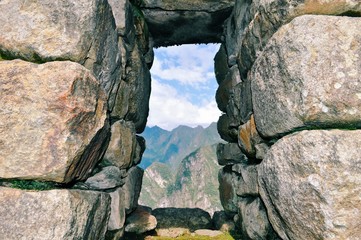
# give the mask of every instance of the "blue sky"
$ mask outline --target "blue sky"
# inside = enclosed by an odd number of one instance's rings
[[[180,125],[185,125],[193,127],[200,125],[206,127],[212,122],[217,121],[221,113],[218,109],[215,100],[215,92],[218,86],[214,74],[214,57],[219,48],[217,44],[185,45],[154,49],[155,53],[155,59],[151,70],[152,78],[152,92],[150,100],[150,113],[148,119],[148,126],[152,126],[156,125],[165,129],[170,130]]]

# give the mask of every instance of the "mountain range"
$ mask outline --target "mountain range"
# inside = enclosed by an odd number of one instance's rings
[[[157,126],[151,127],[147,127],[142,135],[146,140],[146,149],[143,155],[141,164],[139,166],[145,169],[154,162],[164,163],[171,167],[174,171],[178,167],[182,159],[194,151],[203,146],[211,145],[221,141],[220,137],[217,131],[217,123],[212,123],[206,129],[201,126],[193,128],[181,125],[171,131],[165,130]]]
[[[216,151],[217,143],[222,141],[217,132],[216,124],[212,123],[209,127],[205,128],[201,127],[192,128],[185,126],[180,126],[172,131],[167,131],[158,127],[146,128],[144,135],[147,143],[147,149],[143,156],[142,164],[141,166],[146,168],[144,174],[141,194],[139,199],[139,203],[153,208],[164,207],[194,208],[195,207],[201,208],[211,213],[221,209],[218,193],[218,171],[220,167],[217,162]]]

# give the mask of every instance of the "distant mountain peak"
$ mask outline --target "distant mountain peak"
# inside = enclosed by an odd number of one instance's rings
[[[212,123],[206,128],[199,126],[193,128],[185,125],[181,125],[171,131],[165,130],[158,126],[147,127],[142,135],[146,140],[146,144],[147,148],[143,155],[143,159],[140,166],[145,169],[154,162],[162,162],[169,165],[173,169],[177,167],[182,159],[192,152],[201,147],[207,145],[211,145],[222,141],[217,131],[216,123]]]

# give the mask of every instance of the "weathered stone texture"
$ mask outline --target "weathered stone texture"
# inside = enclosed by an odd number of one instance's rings
[[[268,219],[265,207],[260,198],[256,197],[258,198],[251,199],[245,199],[239,203],[240,223],[243,235],[247,239],[273,240],[278,239]]]
[[[218,179],[219,181],[219,187],[220,197],[221,203],[225,211],[228,215],[233,215],[237,214],[238,210],[238,203],[239,199],[236,193],[236,189],[235,185],[234,176],[235,175],[232,171],[231,166],[226,166],[219,171]]]
[[[361,235],[359,224],[361,217],[360,210],[361,206],[360,193],[361,195],[360,157],[359,150],[361,146],[361,130],[348,131],[334,130],[315,130],[311,131],[304,131],[284,137],[271,147],[270,151],[260,166],[259,173],[260,192],[267,209],[270,221],[278,234],[283,239],[358,239]]]
[[[124,206],[127,214],[128,214],[135,210],[138,205],[138,201],[141,189],[144,170],[139,167],[135,166],[135,167],[130,168],[127,173],[128,173],[125,184],[122,186],[122,190],[124,195]]]
[[[117,44],[117,35],[111,8],[106,0],[86,0],[72,1],[68,0],[36,1],[7,0],[0,3],[0,10],[1,14],[0,19],[1,24],[0,29],[1,34],[0,41],[0,56],[5,59],[11,59],[20,58],[28,61],[37,62],[44,62],[58,60],[68,60],[80,63],[93,72],[105,90],[109,99],[110,110],[113,105],[116,91],[119,83],[119,52]]]
[[[147,120],[149,109],[149,101],[151,86],[151,76],[147,64],[143,58],[137,43],[129,53],[129,57],[126,59],[125,72],[125,79],[121,80],[120,86],[113,111],[111,115],[116,118],[121,118],[130,121],[134,121],[136,132],[139,133],[143,132]]]
[[[360,127],[361,81],[360,76],[361,34],[359,30],[361,26],[361,19],[345,17],[323,16],[303,16],[295,19],[290,23],[282,27],[270,40],[262,55],[256,62],[253,68],[251,76],[254,111],[257,128],[263,136],[271,137],[289,132],[299,128],[312,127],[322,128],[337,127]]]
[[[145,139],[141,136],[136,135],[136,146],[133,158],[133,161],[134,165],[138,165],[141,162],[143,154],[146,148],[146,143]]]
[[[219,143],[217,147],[217,157],[219,165],[231,165],[239,163],[244,163],[248,162],[248,159],[245,154],[244,155],[237,143],[229,143],[227,144]]]
[[[83,180],[98,161],[105,149],[108,138],[109,129],[106,118],[106,95],[90,72],[80,65],[72,62],[54,62],[43,64],[36,64],[17,60],[0,62],[0,90],[1,94],[0,123],[0,178],[17,178],[64,182],[69,182],[75,179]]]
[[[105,153],[103,160],[116,166],[122,169],[129,168],[133,163],[133,159],[134,153],[136,146],[136,140],[134,124],[132,122],[128,122],[121,120],[114,123],[111,128],[111,133],[112,133],[110,141],[108,148]]]
[[[253,158],[256,156],[256,145],[261,143],[263,141],[261,137],[260,137],[258,133],[253,115],[252,115],[249,121],[241,126],[239,128],[238,144],[239,146],[246,155]]]
[[[222,111],[225,112],[227,111],[227,106],[230,99],[231,91],[237,84],[241,82],[241,80],[237,66],[233,66],[227,73],[224,80],[222,81],[217,90],[216,95],[216,100],[218,108]]]
[[[234,6],[234,0],[223,0],[219,1],[207,0],[180,0],[176,2],[175,2],[171,0],[144,0],[144,4],[146,8],[158,8],[170,11],[171,10],[176,10],[205,11],[212,12],[221,10],[225,8],[229,8]]]
[[[258,165],[236,164],[232,166],[232,171],[238,174],[233,174],[233,181],[235,181],[234,186],[235,184],[235,193],[239,196],[244,198],[251,197],[256,197],[259,195],[258,182],[258,175],[257,168],[258,170]]]
[[[229,90],[230,91],[228,103],[226,107],[226,113],[230,120],[230,126],[234,127],[238,127],[240,125],[245,123],[250,120],[250,118],[253,112],[252,99],[251,86],[251,82],[246,79],[241,81]]]
[[[111,209],[110,216],[107,229],[109,231],[115,231],[123,229],[124,227],[126,216],[124,200],[124,194],[122,190],[122,188],[119,188],[114,191],[109,193],[109,194],[111,198],[111,203],[110,207]]]
[[[125,227],[125,231],[128,232],[139,234],[141,234],[155,229],[157,225],[157,219],[152,215],[151,214],[151,209],[146,207],[140,206],[138,206],[136,210],[130,214],[127,218],[126,226]]]
[[[226,33],[226,43],[230,66],[238,63],[242,76],[246,76],[248,70],[252,67],[253,63],[262,52],[268,41],[277,30],[283,25],[291,21],[298,16],[309,14],[318,15],[336,15],[357,16],[361,16],[361,3],[357,0],[341,0],[335,1],[313,0],[287,0],[283,1],[271,0],[258,0],[254,1],[237,1],[234,9],[232,15],[227,22]]]
[[[224,80],[229,70],[229,68],[227,60],[227,53],[224,45],[223,43],[220,47],[220,48],[214,58],[214,68],[216,79],[218,84],[221,84]]]
[[[104,193],[88,191],[70,190],[28,191],[0,187],[0,214],[1,218],[0,227],[0,235],[2,239],[64,239],[94,239],[92,240],[104,239],[107,223],[109,216],[109,207],[110,199],[108,194]]]
[[[133,13],[131,3],[127,0],[108,0],[109,3],[111,7],[113,14],[118,35],[125,37],[128,36],[129,32],[132,28],[134,23],[133,20]]]
[[[230,126],[230,121],[229,117],[225,114],[224,114],[220,116],[218,121],[217,122],[217,130],[221,138],[226,141],[231,142],[237,142],[238,136],[238,132],[237,128]]]
[[[109,167],[104,167],[101,171],[88,178],[85,182],[85,184],[90,188],[88,189],[101,190],[114,189],[124,184],[125,180],[122,171],[118,167],[114,166],[107,166]]]
[[[150,32],[154,39],[155,47],[194,43],[212,43],[221,41],[223,23],[227,18],[231,12],[234,4],[234,0],[214,1],[204,1],[200,0],[194,1],[160,1],[146,0],[142,9],[149,27]]]
[[[152,211],[152,215],[156,217],[158,223],[157,225],[157,229],[172,228],[184,228],[188,229],[193,232],[198,229],[210,229],[212,226],[211,218],[208,212],[198,208],[157,208]]]

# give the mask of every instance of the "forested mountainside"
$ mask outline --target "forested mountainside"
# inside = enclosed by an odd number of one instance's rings
[[[210,146],[204,146],[193,152],[183,159],[175,172],[165,163],[155,162],[145,170],[141,194],[139,201],[140,204],[149,206],[153,208],[164,207],[185,207],[192,208],[196,207],[201,208],[211,213],[221,209],[218,190],[218,183],[217,178],[219,167],[217,163],[216,150],[217,143]]]
[[[186,126],[179,126],[171,131],[165,130],[157,126],[151,127],[147,127],[142,135],[146,140],[146,148],[140,166],[145,169],[154,162],[159,162],[164,163],[171,167],[173,170],[177,169],[180,163],[186,156],[203,146],[211,145],[220,142],[221,139],[217,131],[217,126],[215,122],[206,128],[200,126],[193,128]]]

